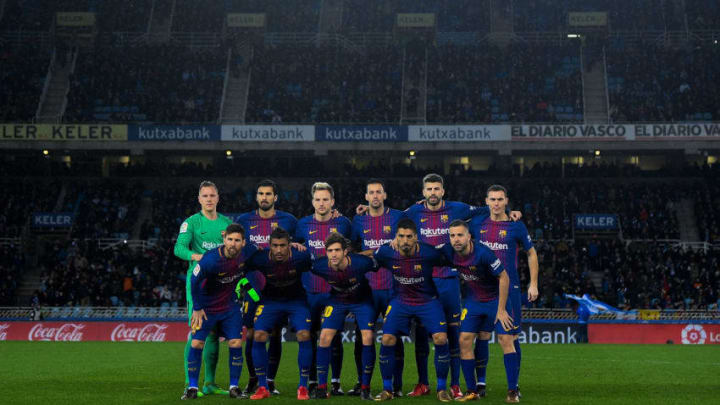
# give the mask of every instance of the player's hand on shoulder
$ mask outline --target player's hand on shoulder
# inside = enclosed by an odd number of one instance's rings
[[[360,215],[368,211],[369,208],[368,205],[359,204],[356,208],[356,214],[359,215]]]
[[[336,209],[333,208],[331,211],[331,218],[333,219],[344,216],[343,215],[343,214]]]
[[[203,255],[204,254],[201,254],[195,253],[191,255],[191,259],[196,262],[198,262],[202,259]]]
[[[509,215],[512,221],[517,221],[521,219],[522,217],[522,213],[519,211],[511,211]]]
[[[305,245],[296,242],[292,242],[291,244],[291,248],[294,248],[299,251],[302,252],[306,251],[307,249]]]

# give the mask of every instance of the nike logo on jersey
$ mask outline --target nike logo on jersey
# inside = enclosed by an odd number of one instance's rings
[[[399,269],[402,267],[400,266],[393,265],[392,268],[395,269]]]
[[[421,218],[421,223],[427,222],[428,218]]]
[[[368,229],[367,230],[363,230],[363,233],[368,233],[372,230]]]
[[[258,225],[254,225],[249,227],[251,228],[249,229],[254,229],[258,227]]]
[[[481,230],[480,231],[481,234],[487,233],[487,230],[483,230],[485,229]]]
[[[438,324],[443,325],[447,324],[445,323],[447,322],[441,322]]]
[[[207,231],[203,232],[200,232],[201,235],[203,235],[207,233]]]
[[[313,231],[309,231],[309,234],[312,235],[318,232],[319,231],[315,230]]]

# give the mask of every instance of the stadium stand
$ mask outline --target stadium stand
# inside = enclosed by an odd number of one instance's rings
[[[43,49],[37,46],[23,46],[1,47],[0,52],[0,94],[0,121],[7,121],[28,122],[32,120],[36,111],[47,73],[52,54],[52,50]]]

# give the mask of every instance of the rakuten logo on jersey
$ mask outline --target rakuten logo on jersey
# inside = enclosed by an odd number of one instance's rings
[[[364,241],[364,242],[366,249],[376,249],[387,243],[393,242],[392,241],[392,239],[368,239]]]
[[[152,323],[139,327],[129,327],[123,323],[116,326],[111,335],[111,341],[134,342],[162,342],[166,341],[166,335],[165,331],[168,326],[164,324],[156,324]]]
[[[7,340],[7,330],[9,329],[10,325],[8,324],[0,324],[0,341],[4,341]]]
[[[508,250],[508,244],[493,242],[492,243],[484,241],[480,241],[482,243],[489,248],[494,251],[501,250]]]
[[[308,240],[308,243],[309,247],[316,249],[323,249],[325,248],[324,241],[320,240]]]
[[[83,334],[82,330],[85,328],[85,324],[73,324],[75,323],[64,324],[56,328],[44,327],[42,323],[39,323],[33,326],[28,335],[28,341],[73,341],[77,342],[83,340]]]
[[[448,228],[421,228],[420,231],[421,235],[426,237],[439,236],[445,235],[448,234],[449,230]]]

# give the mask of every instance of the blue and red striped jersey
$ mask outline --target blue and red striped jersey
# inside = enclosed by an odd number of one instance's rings
[[[276,210],[274,216],[270,218],[262,218],[256,210],[240,215],[237,220],[244,227],[246,234],[246,239],[251,242],[256,244],[260,248],[264,249],[269,247],[269,236],[275,228],[279,227],[287,231],[290,235],[294,235],[296,230],[297,220],[293,215],[286,212]]]
[[[193,269],[191,279],[191,294],[193,302],[193,310],[203,310],[208,314],[215,314],[230,311],[236,304],[235,288],[238,282],[246,273],[246,261],[259,250],[254,244],[247,244],[235,258],[228,258],[224,256],[224,246],[220,246],[205,253],[202,258]]]
[[[494,221],[488,216],[477,216],[469,224],[471,234],[473,238],[491,249],[500,260],[508,274],[511,287],[515,286],[519,286],[519,277],[517,267],[517,253],[521,246],[526,251],[534,247],[526,227],[524,223],[520,221]]]
[[[399,252],[394,250],[387,244],[382,246],[373,254],[379,265],[388,269],[392,272],[394,283],[394,296],[403,303],[409,305],[423,305],[437,298],[437,291],[432,279],[433,267],[442,265],[447,262],[442,253],[430,245],[419,242],[417,251],[413,255],[406,257]]]
[[[303,218],[298,221],[295,237],[296,241],[304,243],[310,253],[313,260],[326,255],[324,242],[331,232],[337,232],[349,239],[351,235],[351,224],[349,220],[343,216],[335,218],[322,222],[315,219],[314,214]],[[330,291],[329,284],[321,278],[311,273],[303,274],[303,285],[308,293],[326,293]]]
[[[352,225],[352,238],[353,242],[360,242],[362,250],[376,249],[385,244],[391,242],[394,238],[397,229],[396,226],[399,220],[405,217],[404,211],[386,208],[382,215],[375,217],[368,214],[358,215],[353,218]],[[391,289],[393,284],[391,271],[383,267],[376,272],[370,272],[366,274],[370,287],[374,290],[384,290]]]
[[[472,250],[469,255],[463,256],[455,251],[449,243],[440,248],[444,255],[458,271],[458,276],[464,281],[463,286],[465,296],[472,300],[480,302],[488,302],[498,298],[499,292],[499,285],[498,278],[504,269],[501,262],[489,248],[480,243],[472,243]]]
[[[412,219],[418,227],[418,239],[422,242],[427,243],[433,246],[449,243],[449,224],[456,219],[467,220],[477,215],[489,214],[489,208],[485,206],[481,207],[472,206],[461,202],[451,201],[442,201],[440,209],[434,211],[427,208],[426,204],[416,204],[408,208],[405,212],[408,218]],[[440,278],[456,277],[456,273],[451,271],[450,267],[439,267],[433,270],[433,277]]]
[[[312,263],[309,252],[301,252],[295,249],[291,248],[291,256],[286,262],[277,262],[272,259],[268,249],[261,250],[249,260],[247,266],[249,271],[256,271],[262,274],[265,282],[261,294],[262,300],[266,299],[284,301],[301,299],[305,299],[305,291],[302,285],[301,276],[310,270]]]
[[[327,257],[323,257],[315,260],[311,270],[313,274],[322,278],[328,282],[331,288],[330,292],[331,297],[342,303],[355,304],[371,300],[370,290],[366,275],[377,270],[377,263],[371,258],[357,254],[348,254],[349,263],[347,268],[343,270],[334,270],[329,266]]]

